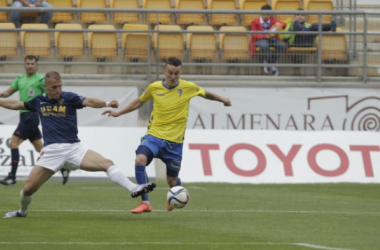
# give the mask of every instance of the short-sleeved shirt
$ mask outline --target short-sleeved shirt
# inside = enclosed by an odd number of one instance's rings
[[[77,135],[78,134],[77,119],[77,114],[76,110],[84,108],[83,102],[86,98],[71,92],[62,92],[60,98],[57,100],[49,99],[46,94],[39,95],[30,101],[24,103],[26,109],[39,114],[42,126],[44,146],[55,143],[75,143],[80,141]]]
[[[45,81],[44,77],[40,74],[37,72],[32,76],[27,78],[27,74],[22,74],[17,77],[13,82],[11,85],[11,88],[17,91],[19,91],[19,100],[22,102],[26,102],[41,94],[46,93],[46,91],[44,87]],[[20,113],[29,112],[28,110],[20,110]]]
[[[172,88],[168,88],[163,81],[157,81],[150,84],[142,95],[139,97],[141,101],[145,102],[151,99],[153,100],[153,110],[151,114],[148,126],[148,130],[146,134],[150,134],[156,137],[170,141],[179,143],[183,143],[188,116],[190,100],[196,96],[201,96],[205,97],[205,90],[194,83],[180,79],[177,85]]]

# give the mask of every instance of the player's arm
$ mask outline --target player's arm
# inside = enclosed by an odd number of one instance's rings
[[[137,98],[131,102],[124,108],[118,112],[110,110],[105,111],[101,114],[103,115],[108,114],[108,116],[110,116],[117,117],[128,113],[138,109],[144,105],[144,102],[139,99],[141,98]]]
[[[114,108],[118,108],[119,104],[117,100],[112,100],[111,102],[107,102],[103,100],[96,98],[87,98],[83,101],[82,105],[86,107],[97,108],[110,107]]]
[[[220,96],[216,94],[205,90],[205,97],[203,97],[209,100],[212,100],[221,102],[225,105],[223,106],[230,106],[232,105],[230,100],[229,98],[225,98]]]
[[[24,110],[26,109],[24,104],[25,103],[17,100],[0,100],[0,106],[7,109],[14,110]]]
[[[6,90],[2,92],[0,92],[0,97],[1,97],[5,98],[11,96],[14,92],[15,94],[16,90],[10,87],[11,88],[9,88]]]

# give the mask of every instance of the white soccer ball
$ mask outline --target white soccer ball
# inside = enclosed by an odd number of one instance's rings
[[[181,186],[177,186],[170,188],[167,194],[167,201],[170,205],[171,206],[175,208],[181,208],[185,207],[189,200],[189,193],[186,188],[185,188]]]

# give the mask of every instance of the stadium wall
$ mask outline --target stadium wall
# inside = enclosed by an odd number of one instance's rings
[[[380,151],[379,143],[380,134],[375,132],[341,131],[256,131],[233,130],[187,130],[183,155],[182,168],[180,176],[183,182],[219,182],[260,184],[261,183],[315,183],[338,182],[380,183]],[[126,176],[134,178],[134,166],[135,150],[146,130],[142,128],[79,127],[79,136],[84,146],[93,149],[114,161]],[[2,126],[0,133],[0,175],[6,175],[10,168],[10,152],[8,143],[15,126]],[[20,149],[20,165],[18,173],[19,178],[27,177],[38,156],[29,143],[23,143]],[[149,178],[163,179],[165,175],[165,167],[154,161],[147,169]],[[72,173],[71,177],[106,177],[106,173],[91,173],[78,170]]]

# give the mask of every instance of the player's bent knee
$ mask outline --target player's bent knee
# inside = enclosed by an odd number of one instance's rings
[[[135,160],[135,165],[142,166],[146,166],[147,162],[147,158],[143,155],[138,155]]]

